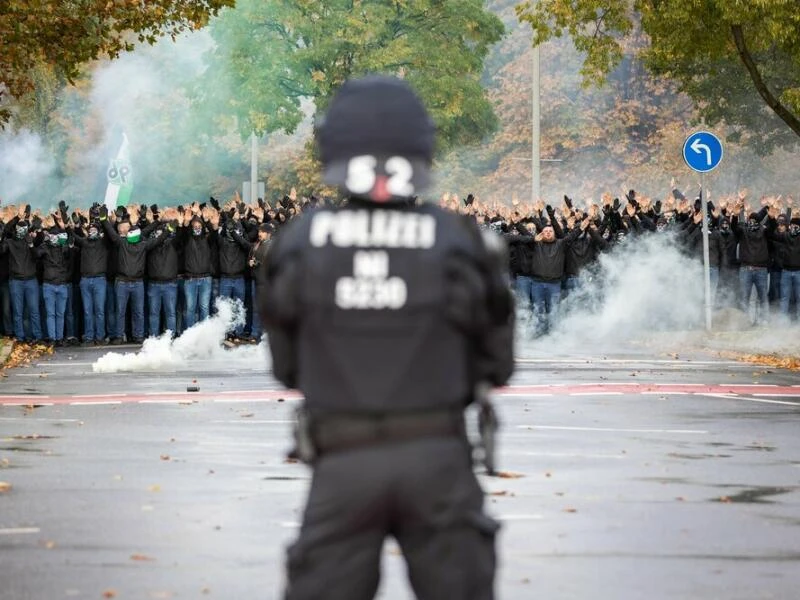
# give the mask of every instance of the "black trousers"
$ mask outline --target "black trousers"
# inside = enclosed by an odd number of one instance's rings
[[[451,438],[429,438],[340,452],[321,457],[315,464],[310,492],[299,537],[288,551],[288,575],[287,600],[368,600],[373,598],[379,585],[381,552],[386,536],[395,537],[406,560],[411,586],[419,600],[493,600],[495,561],[494,537],[500,525],[482,512],[483,493],[473,472],[466,440]]]

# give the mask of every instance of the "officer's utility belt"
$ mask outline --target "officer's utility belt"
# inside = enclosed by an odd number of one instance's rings
[[[375,415],[341,415],[310,418],[304,409],[299,409],[296,435],[300,458],[309,463],[317,455],[405,441],[428,437],[465,437],[465,426],[462,408],[445,410],[417,411],[410,413]]]

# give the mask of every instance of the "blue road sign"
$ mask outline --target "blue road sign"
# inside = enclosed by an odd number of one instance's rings
[[[703,173],[711,171],[718,166],[723,157],[723,147],[721,141],[712,133],[701,131],[690,135],[686,140],[683,147],[683,157],[687,165],[695,171]]]

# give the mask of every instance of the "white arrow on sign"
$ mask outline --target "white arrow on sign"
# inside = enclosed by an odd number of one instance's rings
[[[699,154],[704,150],[706,154],[707,165],[711,166],[712,163],[711,150],[707,145],[701,143],[700,138],[696,138],[689,147],[696,153]]]

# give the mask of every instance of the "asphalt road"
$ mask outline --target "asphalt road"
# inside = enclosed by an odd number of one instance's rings
[[[621,350],[573,349],[552,357],[548,347],[526,349],[510,386],[494,393],[504,425],[500,449],[502,468],[515,478],[483,478],[489,511],[504,523],[500,541],[499,599],[659,599],[663,598],[788,599],[800,596],[800,379],[797,374],[695,355],[671,355],[644,348]],[[283,577],[283,547],[295,534],[310,473],[304,466],[283,461],[289,442],[289,417],[298,395],[283,391],[265,370],[265,357],[253,346],[180,365],[157,359],[136,373],[98,374],[91,370],[100,350],[65,349],[27,368],[12,370],[0,384],[0,480],[12,484],[10,491],[0,493],[0,599],[120,598],[279,598]],[[411,598],[399,551],[387,541],[381,599]]]

